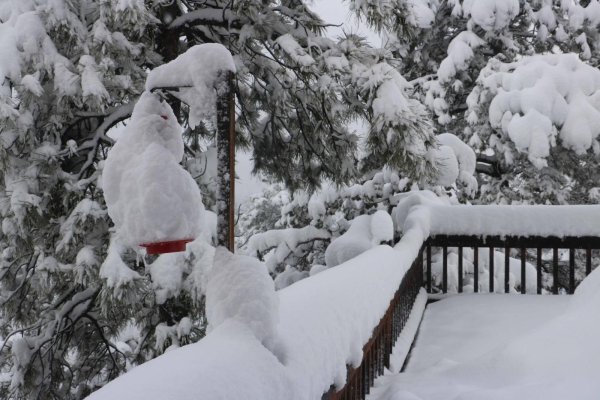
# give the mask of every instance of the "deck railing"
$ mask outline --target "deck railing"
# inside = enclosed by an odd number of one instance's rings
[[[527,294],[527,281],[526,264],[533,261],[536,269],[536,294],[544,293],[542,280],[544,263],[543,250],[552,250],[552,259],[550,268],[553,279],[550,293],[558,294],[562,287],[567,294],[572,294],[577,286],[576,272],[578,268],[587,276],[591,272],[594,251],[600,250],[600,237],[550,237],[480,236],[438,235],[427,240],[407,273],[384,315],[375,329],[371,338],[363,347],[363,360],[358,368],[348,368],[346,385],[338,391],[333,387],[323,395],[323,399],[332,400],[346,400],[365,399],[377,377],[383,374],[385,368],[390,368],[390,356],[395,342],[405,326],[420,288],[424,285],[429,293],[448,293],[448,249],[457,248],[458,276],[457,293],[463,293],[465,272],[463,267],[464,249],[470,247],[473,251],[473,292],[479,292],[479,250],[485,248],[489,250],[488,270],[489,274],[489,281],[481,284],[487,284],[490,293],[496,291],[495,268],[504,268],[504,292],[510,292],[509,271],[511,256],[514,249],[520,262],[520,293]],[[432,261],[432,251],[435,247],[441,249],[442,257],[442,268],[441,287],[436,287],[433,282]],[[569,253],[568,265],[562,265],[559,257],[559,249],[566,249]],[[496,250],[504,250],[504,265],[495,266]],[[568,279],[562,284],[559,277],[566,267],[568,271]],[[577,262],[583,258],[583,263]]]
[[[359,367],[355,368],[348,367],[346,386],[337,392],[334,386],[323,395],[323,399],[332,400],[349,400],[364,399],[369,392],[374,382],[375,378],[383,374],[385,368],[390,368],[390,358],[394,344],[402,331],[411,313],[412,308],[418,293],[423,284],[423,251],[419,255],[403,278],[399,288],[392,299],[386,312],[375,329],[371,338],[363,347],[363,360]]]
[[[587,276],[592,271],[592,263],[593,251],[600,249],[600,237],[547,237],[481,236],[439,235],[428,239],[425,245],[426,258],[425,271],[425,280],[427,291],[432,294],[436,289],[433,284],[432,271],[432,248],[440,248],[442,252],[442,267],[441,288],[437,288],[443,293],[448,293],[448,249],[457,248],[458,274],[458,292],[462,294],[464,285],[463,248],[469,248],[473,249],[473,292],[479,292],[481,285],[488,285],[489,292],[496,292],[495,268],[504,268],[504,292],[508,293],[511,288],[509,282],[510,270],[511,251],[515,249],[520,263],[520,293],[527,294],[527,281],[526,266],[528,262],[535,266],[536,272],[536,294],[543,294],[543,269],[547,266],[543,256],[544,250],[552,250],[552,261],[549,269],[553,278],[550,292],[557,295],[562,287],[567,293],[572,294],[580,281],[575,277],[578,269]],[[489,282],[479,282],[479,251],[482,247],[489,250],[488,270]],[[568,265],[563,265],[559,258],[560,249],[568,250],[569,256]],[[496,255],[495,250],[504,251],[504,265],[495,265]],[[563,276],[569,276],[565,279],[559,279]],[[583,263],[577,262],[584,259]]]

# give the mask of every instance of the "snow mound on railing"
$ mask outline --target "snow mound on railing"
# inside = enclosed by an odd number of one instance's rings
[[[434,205],[428,206],[430,235],[476,235],[564,237],[569,236],[600,236],[600,205],[594,205],[499,205],[471,206],[467,205],[443,206]]]
[[[262,329],[244,319],[235,317],[238,312],[230,312],[229,304],[239,304],[243,295],[236,292],[244,289],[244,268],[255,269],[259,267],[242,263],[217,270],[233,261],[231,256],[213,267],[212,287],[207,296],[207,306],[213,329],[201,342],[170,351],[154,360],[137,367],[91,395],[90,400],[126,399],[131,400],[191,400],[202,399],[311,400],[320,398],[334,382],[340,389],[345,382],[347,365],[358,366],[362,359],[362,349],[387,309],[404,275],[417,253],[420,243],[414,251],[402,254],[387,246],[378,246],[343,264],[314,275],[276,293],[279,298],[279,323],[277,327],[277,338],[270,350],[261,343]],[[235,284],[228,283],[229,279],[235,280]],[[274,320],[267,318],[268,325]],[[265,303],[272,304],[271,298]]]
[[[270,277],[264,264],[252,257],[235,255],[221,247],[215,251],[214,264],[208,273],[206,295],[206,313],[209,324],[207,328],[209,332],[228,320],[233,319],[246,325],[262,343],[269,343],[274,339],[279,315],[279,300],[276,295],[273,281]]]
[[[451,205],[447,199],[440,198],[433,192],[425,190],[408,192],[397,197],[398,204],[392,211],[392,217],[397,230],[401,232],[408,232],[415,229],[422,232],[424,237],[440,235],[507,236],[575,237],[592,236],[600,236],[600,205]]]

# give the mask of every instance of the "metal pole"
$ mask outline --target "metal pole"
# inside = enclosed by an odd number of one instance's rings
[[[226,247],[233,253],[235,246],[234,237],[235,187],[235,97],[233,81],[235,73],[228,71],[221,74],[222,79],[218,81],[216,89],[217,93],[217,173],[218,186],[217,207],[217,245]]]

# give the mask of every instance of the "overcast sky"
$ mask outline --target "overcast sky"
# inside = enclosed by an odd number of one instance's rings
[[[343,32],[352,33],[357,33],[363,36],[367,37],[368,41],[373,45],[380,45],[381,41],[378,35],[368,29],[365,25],[358,22],[354,15],[349,12],[347,1],[335,0],[313,0],[311,8],[315,11],[327,22],[342,25],[338,28],[333,27],[329,29],[329,35],[333,37],[341,36]]]
[[[325,22],[332,23],[341,26],[337,27],[332,27],[328,29],[328,35],[334,38],[341,36],[344,32],[351,33],[356,33],[366,37],[371,44],[377,46],[381,44],[381,40],[378,35],[371,31],[363,24],[359,23],[355,16],[349,12],[347,2],[339,0],[313,0],[311,7]],[[265,185],[261,182],[259,178],[251,175],[253,164],[250,154],[239,151],[237,152],[236,173],[238,177],[236,180],[236,203],[239,204],[245,201],[252,195],[261,191]],[[362,131],[366,129],[361,123],[356,123],[351,126],[351,130]]]

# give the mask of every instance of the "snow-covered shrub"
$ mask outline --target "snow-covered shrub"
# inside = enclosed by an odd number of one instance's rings
[[[379,210],[389,213],[402,198],[410,193],[411,188],[416,189],[418,184],[407,178],[402,178],[390,168],[385,168],[362,183],[338,188],[331,186],[325,186],[311,195],[300,191],[291,195],[285,191],[275,192],[268,188],[264,195],[255,197],[248,206],[243,207],[250,214],[242,217],[244,231],[252,230],[253,234],[242,245],[243,251],[252,256],[263,257],[274,278],[285,271],[285,276],[277,280],[278,289],[307,275],[303,273],[311,271],[313,265],[329,265],[325,257],[325,252],[330,242],[345,233],[351,225],[351,221],[361,216],[367,217]],[[474,177],[475,155],[472,150],[455,136],[449,133],[440,135],[439,146],[446,149],[446,156],[452,160],[456,167],[450,171],[442,164],[447,160],[434,151],[428,155],[439,164],[438,173],[449,175],[444,184],[447,188],[440,185],[440,176],[434,177],[434,182],[422,184],[432,190],[425,192],[434,199],[450,196],[455,203],[458,197],[465,198],[473,196],[477,189],[477,183]],[[267,213],[269,221],[279,209],[279,219],[270,225],[264,223]],[[396,231],[400,232],[400,224],[394,221]],[[372,244],[355,251],[354,256]]]

